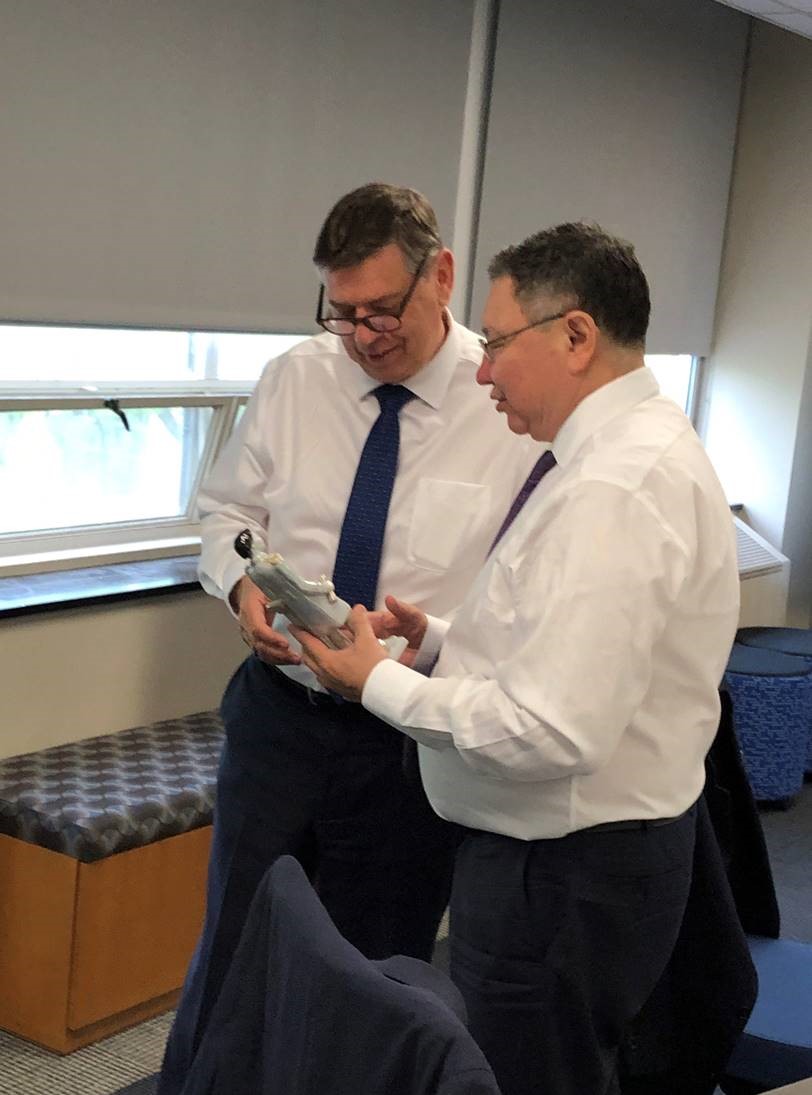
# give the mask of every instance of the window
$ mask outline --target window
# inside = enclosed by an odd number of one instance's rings
[[[196,493],[199,484],[234,425],[265,363],[307,336],[19,326],[0,326],[0,555],[3,573],[48,569],[66,562],[187,552],[197,550]]]
[[[308,336],[109,329],[101,328],[0,325],[0,392],[17,390],[27,392],[64,387],[86,392],[108,384],[138,387],[233,382],[252,385],[266,362]]]
[[[199,541],[195,511],[197,488],[236,422],[265,363],[308,336],[8,325],[0,327],[0,573],[10,574],[111,560],[196,552]],[[688,355],[646,357],[665,393],[689,410],[697,361]]]
[[[195,480],[214,413],[214,407],[136,407],[118,415],[94,408],[0,412],[0,495],[5,501],[0,517],[0,533],[11,534],[83,526],[182,518],[188,509]]]
[[[688,354],[672,355],[646,354],[645,362],[655,375],[663,395],[667,396],[676,402],[689,416],[693,418],[693,400],[699,359]]]

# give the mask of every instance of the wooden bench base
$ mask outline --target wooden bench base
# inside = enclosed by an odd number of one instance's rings
[[[0,1028],[61,1053],[68,1053],[168,1009],[175,1005],[202,923],[211,826],[205,827],[88,864],[55,852],[0,834]]]

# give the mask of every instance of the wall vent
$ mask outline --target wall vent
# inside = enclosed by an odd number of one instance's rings
[[[741,608],[739,626],[784,626],[786,621],[790,563],[789,559],[738,517],[734,517],[736,532],[738,565],[741,588]]]

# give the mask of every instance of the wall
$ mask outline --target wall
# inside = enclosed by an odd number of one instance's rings
[[[731,501],[742,502],[752,527],[792,559],[789,622],[808,626],[812,580],[812,452],[809,447],[812,411],[812,41],[758,21],[753,28],[739,128],[712,353],[709,359],[703,432],[709,452]]]
[[[796,626],[812,626],[812,341],[806,363],[804,389],[798,416],[798,426],[792,474],[790,479],[783,545],[783,550],[794,562],[791,573],[789,624]]]
[[[228,678],[246,653],[235,624],[222,603],[199,591],[102,606],[5,619],[0,626],[0,685],[4,697],[0,757],[217,707]]]

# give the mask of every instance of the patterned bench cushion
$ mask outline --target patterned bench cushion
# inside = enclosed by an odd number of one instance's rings
[[[88,863],[211,823],[217,768],[223,740],[222,724],[216,712],[204,712],[0,760],[0,832]]]

